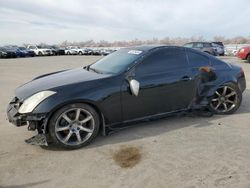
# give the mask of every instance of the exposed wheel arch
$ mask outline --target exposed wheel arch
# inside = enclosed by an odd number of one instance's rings
[[[38,53],[39,56],[42,56],[43,54],[40,50]]]
[[[250,52],[246,57],[247,62],[250,63]]]

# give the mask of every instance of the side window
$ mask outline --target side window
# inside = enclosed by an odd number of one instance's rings
[[[188,43],[184,45],[184,47],[191,48],[193,47],[193,43]]]
[[[203,48],[203,44],[201,43],[194,43],[194,48]]]
[[[187,53],[189,61],[190,66],[193,67],[209,66],[210,65],[209,61],[210,62],[208,57],[202,55],[191,51],[187,51]]]
[[[174,48],[167,48],[163,49],[160,49],[154,52],[143,60],[143,62],[136,67],[136,74],[140,76],[141,76],[165,72],[170,70],[172,69],[176,69],[187,68],[188,64],[186,56],[184,49]]]
[[[212,44],[210,43],[204,43],[204,47],[212,47]]]

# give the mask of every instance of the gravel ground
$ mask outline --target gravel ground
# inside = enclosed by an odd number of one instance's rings
[[[17,128],[6,121],[5,109],[12,98],[16,87],[28,81],[38,75],[59,70],[77,67],[92,63],[101,57],[67,56],[58,57],[42,57],[19,59],[0,59],[0,84],[1,88],[0,97],[0,188],[11,188],[42,187],[111,187],[115,188],[120,187],[150,187],[184,187],[191,188],[198,187],[250,187],[250,122],[250,65],[235,58],[223,57],[227,61],[238,64],[244,68],[248,81],[241,108],[234,115],[224,116],[214,116],[210,118],[198,117],[172,117],[156,121],[140,124],[107,137],[99,136],[96,141],[87,147],[78,150],[68,151],[42,148],[25,144],[24,140],[34,135],[34,132],[28,132],[26,127]],[[141,155],[140,161],[133,168],[121,168],[113,159],[112,154],[121,148],[126,146],[139,148]]]

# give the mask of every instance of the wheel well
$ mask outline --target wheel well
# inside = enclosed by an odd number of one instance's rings
[[[82,101],[71,101],[73,102],[69,102],[62,105],[60,105],[56,107],[51,111],[53,112],[50,112],[47,118],[46,122],[44,126],[45,132],[48,133],[48,125],[50,120],[55,113],[60,109],[67,105],[73,104],[75,103],[79,103],[86,104],[90,106],[98,113],[100,121],[100,130],[99,130],[104,136],[105,134],[105,118],[103,114],[99,108],[94,104],[90,102]]]
[[[246,56],[247,61],[249,59],[250,61],[250,54],[249,52]]]

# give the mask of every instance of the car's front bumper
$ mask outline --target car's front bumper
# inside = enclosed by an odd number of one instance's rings
[[[7,116],[10,123],[14,124],[14,125],[19,127],[20,126],[27,125],[27,121],[25,117],[25,116],[22,115],[18,113],[18,107],[16,106],[17,105],[11,102],[8,107],[7,110]]]
[[[7,108],[7,117],[10,123],[11,123],[18,127],[26,125],[32,126],[33,128],[31,129],[39,129],[45,123],[47,123],[47,114],[37,114],[33,113],[25,114],[20,114],[18,111],[20,104],[17,98],[15,97],[9,104]]]

